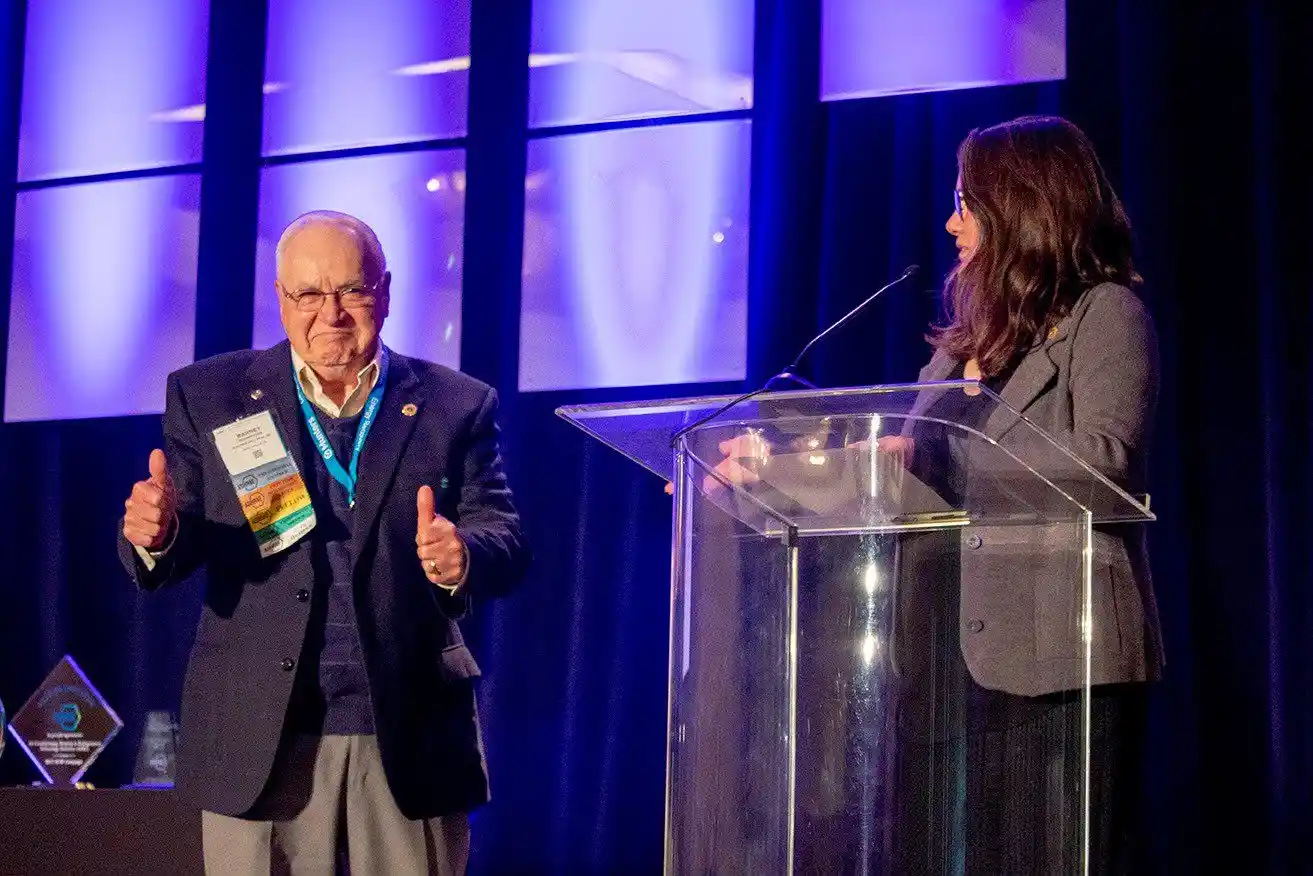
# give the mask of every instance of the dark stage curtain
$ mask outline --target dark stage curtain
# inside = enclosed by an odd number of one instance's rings
[[[1066,82],[822,105],[816,101],[818,12],[792,0],[759,0],[754,128],[750,378],[756,382],[779,369],[805,340],[913,261],[925,269],[916,286],[892,293],[813,356],[810,373],[827,385],[910,381],[929,354],[922,333],[937,311],[937,286],[955,254],[942,226],[952,205],[956,145],[969,129],[1033,111],[1063,113],[1092,134],[1136,225],[1145,297],[1158,323],[1165,374],[1154,467],[1152,547],[1168,656],[1167,679],[1154,688],[1147,786],[1154,872],[1306,872],[1313,819],[1313,605],[1310,314],[1313,171],[1305,130],[1312,84],[1313,5],[1306,3],[1189,4],[1115,0],[1072,0],[1068,5],[1068,78]],[[474,872],[656,873],[661,869],[670,514],[660,483],[559,421],[552,412],[561,403],[704,392],[706,386],[520,395],[514,392],[516,306],[518,217],[487,208],[470,213],[468,260],[482,260],[465,307],[486,352],[466,364],[505,394],[505,451],[537,560],[529,581],[512,599],[477,607],[467,627],[485,673],[480,699],[492,773],[493,803],[475,817]],[[128,781],[144,712],[175,704],[198,599],[195,586],[151,597],[135,595],[114,560],[115,520],[159,433],[158,417],[0,427],[0,547],[6,560],[0,602],[0,698],[15,709],[61,654],[71,651],[129,723],[89,777],[104,786]],[[522,72],[499,83],[486,72],[472,111],[470,154],[484,141],[521,161],[523,132],[475,120],[480,89],[523,95]],[[11,750],[0,764],[0,781],[30,781],[33,771]],[[197,343],[200,350],[233,345],[226,337]]]

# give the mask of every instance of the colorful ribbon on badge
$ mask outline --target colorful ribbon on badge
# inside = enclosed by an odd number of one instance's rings
[[[270,412],[266,410],[213,430],[216,445],[228,471],[243,513],[255,535],[262,557],[270,556],[289,547],[315,527],[316,521],[310,497],[295,462],[288,452]]]

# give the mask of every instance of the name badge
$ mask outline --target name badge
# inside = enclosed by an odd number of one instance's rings
[[[255,536],[262,557],[268,557],[288,548],[315,527],[316,519],[307,488],[294,460],[288,452],[269,411],[264,411],[213,430],[213,435],[220,455],[227,469],[243,512]]]

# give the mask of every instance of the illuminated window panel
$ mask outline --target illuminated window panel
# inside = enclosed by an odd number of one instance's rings
[[[54,187],[18,193],[4,418],[8,422],[153,414],[163,411],[167,374],[193,361],[200,190],[199,176],[182,175]]]
[[[269,347],[285,338],[279,314],[275,258],[277,240],[288,223],[302,213],[322,209],[339,211],[359,217],[374,229],[383,247],[392,276],[390,312],[383,331],[384,341],[396,351],[454,367],[459,365],[461,284],[465,179],[463,150],[404,153],[305,162],[265,168],[261,180],[257,278],[254,318],[254,342],[257,347]]]
[[[19,180],[32,180],[133,170],[195,162],[201,160],[209,6],[204,0],[119,0],[115,2],[87,2],[83,0],[41,0],[28,3],[22,93]]]
[[[750,122],[734,120],[603,131],[531,141],[528,152],[519,387],[526,391],[738,380],[745,377],[750,156]]]
[[[752,0],[659,0],[534,0],[532,14],[529,120],[532,127],[745,109],[752,105],[754,6]]]
[[[874,3],[869,0],[823,0],[822,98],[828,100],[978,87],[1062,79],[1065,75],[1065,0],[920,0],[914,3]]]
[[[470,53],[470,0],[271,0],[269,7],[263,135],[264,155],[275,155],[378,145],[460,136],[466,134]]]

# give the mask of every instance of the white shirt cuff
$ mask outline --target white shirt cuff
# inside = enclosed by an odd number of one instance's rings
[[[157,551],[152,551],[142,547],[134,545],[134,549],[147,571],[153,571],[160,559],[164,557],[176,541],[179,528],[178,518],[175,512],[172,524],[172,535],[167,544],[161,549]]]
[[[470,560],[470,554],[467,546],[462,541],[462,546],[464,554],[463,569],[462,575],[459,580],[454,583],[448,584],[441,583],[434,585],[451,595],[455,595],[460,588],[466,583],[469,574]]]

